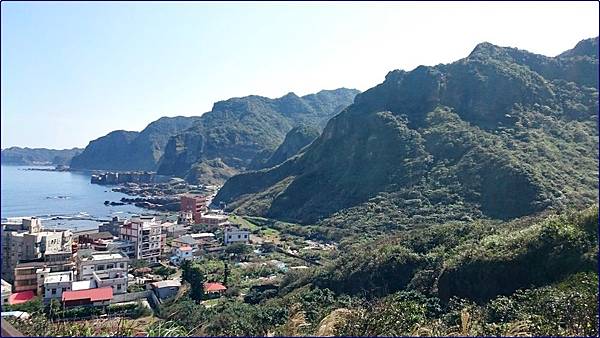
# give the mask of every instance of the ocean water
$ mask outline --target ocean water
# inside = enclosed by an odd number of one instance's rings
[[[126,194],[110,191],[112,187],[90,184],[90,173],[74,172],[60,172],[23,170],[30,167],[2,165],[0,181],[1,217],[36,216],[41,217],[43,226],[50,228],[56,227],[80,230],[96,228],[98,224],[98,219],[108,219],[113,216],[128,217],[134,214],[142,214],[144,210],[133,205],[115,206],[104,206],[104,201],[119,201]]]

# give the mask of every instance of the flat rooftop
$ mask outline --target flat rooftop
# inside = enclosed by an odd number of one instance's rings
[[[195,239],[200,238],[215,237],[215,234],[213,233],[200,233],[196,234],[191,234],[190,236]]]
[[[105,260],[117,260],[126,258],[126,257],[119,253],[94,253],[87,259],[90,260],[96,261]]]
[[[204,214],[206,215],[202,215],[201,218],[214,219],[228,219],[228,217],[227,215],[217,214]]]
[[[95,281],[93,280],[86,280],[84,281],[76,281],[72,283],[72,291],[83,290],[94,288],[95,284]]]
[[[70,272],[58,272],[56,273],[51,273],[44,279],[44,283],[53,283],[68,282],[72,280],[72,273]]]
[[[164,280],[166,281],[161,281],[150,283],[151,286],[155,288],[175,287],[180,287],[181,285],[181,283],[179,281],[175,280]]]

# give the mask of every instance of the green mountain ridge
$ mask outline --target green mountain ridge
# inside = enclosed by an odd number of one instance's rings
[[[312,142],[320,135],[320,131],[318,127],[307,125],[300,125],[290,130],[286,135],[284,140],[271,155],[270,157],[259,163],[251,164],[255,169],[271,168],[284,162],[288,159],[298,154],[301,150]]]
[[[201,117],[199,123],[170,139],[167,144],[158,169],[159,174],[182,177],[191,182],[207,184],[218,184],[223,182],[229,177],[263,161],[267,160],[284,140],[286,134],[296,126],[306,124],[322,126],[332,117],[351,103],[358,91],[351,89],[342,88],[334,90],[325,90],[301,97],[291,93],[277,99],[255,96],[235,98],[215,103],[212,110]]]
[[[10,147],[1,150],[1,160],[2,164],[19,165],[68,165],[72,158],[84,150],[80,148],[64,149],[29,148],[27,147]]]
[[[574,49],[553,58],[485,43],[479,44],[467,58],[449,64],[432,67],[421,66],[409,72],[398,70],[390,72],[383,83],[357,96],[354,103],[330,121],[321,135],[301,154],[273,168],[237,175],[228,180],[214,200],[227,203],[229,209],[240,213],[305,223],[315,223],[340,228],[356,225],[396,228],[421,224],[478,218],[510,219],[546,209],[588,205],[597,199],[598,173],[598,92],[597,87],[598,61],[597,52],[598,38],[581,41]]]
[[[188,117],[178,116],[176,117],[163,117],[149,124],[145,129],[140,132],[117,130],[90,142],[83,152],[71,160],[71,168],[80,169],[121,170],[155,170],[158,163],[164,151],[168,138],[188,128],[198,121],[200,117]]]

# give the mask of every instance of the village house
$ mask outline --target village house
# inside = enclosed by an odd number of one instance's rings
[[[224,227],[229,224],[228,217],[227,215],[220,213],[207,213],[201,215],[197,223],[208,226],[209,229],[219,228],[220,227]]]
[[[170,222],[165,222],[161,224],[162,232],[165,233],[168,238],[176,238],[182,236],[186,234],[189,228],[183,224],[179,224]]]
[[[194,250],[198,250],[199,248],[199,242],[191,236],[190,235],[186,235],[175,239],[171,242],[171,247],[173,248],[172,252],[175,253],[176,248],[185,247],[190,247]]]
[[[171,262],[175,265],[179,265],[183,262],[187,260],[192,260],[193,258],[193,250],[191,246],[181,246],[183,247],[179,247],[175,248],[175,250],[174,255],[170,258]]]
[[[229,227],[225,228],[224,233],[223,242],[226,246],[234,243],[248,243],[249,241],[250,232],[247,230],[239,229],[230,225]]]
[[[82,290],[68,291],[63,292],[62,297],[62,302],[65,307],[86,305],[99,306],[108,305],[113,297],[113,289],[109,287],[105,287],[101,288],[98,288]]]
[[[167,280],[163,281],[160,281],[147,284],[147,289],[153,291],[157,297],[162,300],[175,296],[178,292],[181,286],[181,282],[174,280]]]
[[[218,297],[225,293],[227,289],[223,284],[216,282],[206,282],[208,283],[204,283],[203,288],[205,294],[209,297]]]
[[[128,268],[129,258],[121,253],[93,253],[90,255],[82,255],[78,257],[77,268],[80,281],[88,280],[93,282],[93,287],[100,288],[109,287],[113,289],[113,294],[127,293],[128,277]]]
[[[51,299],[56,298],[61,299],[63,292],[71,290],[72,284],[74,280],[74,275],[72,271],[66,272],[60,272],[48,273],[44,279],[43,286],[43,298],[45,302]]]

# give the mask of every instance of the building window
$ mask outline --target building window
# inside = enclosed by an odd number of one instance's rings
[[[117,286],[117,290],[121,290],[121,284],[118,284]]]
[[[229,234],[228,239],[231,239],[233,237],[230,235]]]
[[[124,268],[124,263],[120,263],[120,268],[124,269],[122,268]]]
[[[245,238],[247,238],[249,236],[245,234],[244,237]]]
[[[53,294],[51,295],[56,295],[56,290],[57,292],[56,288],[52,288],[51,292]]]

